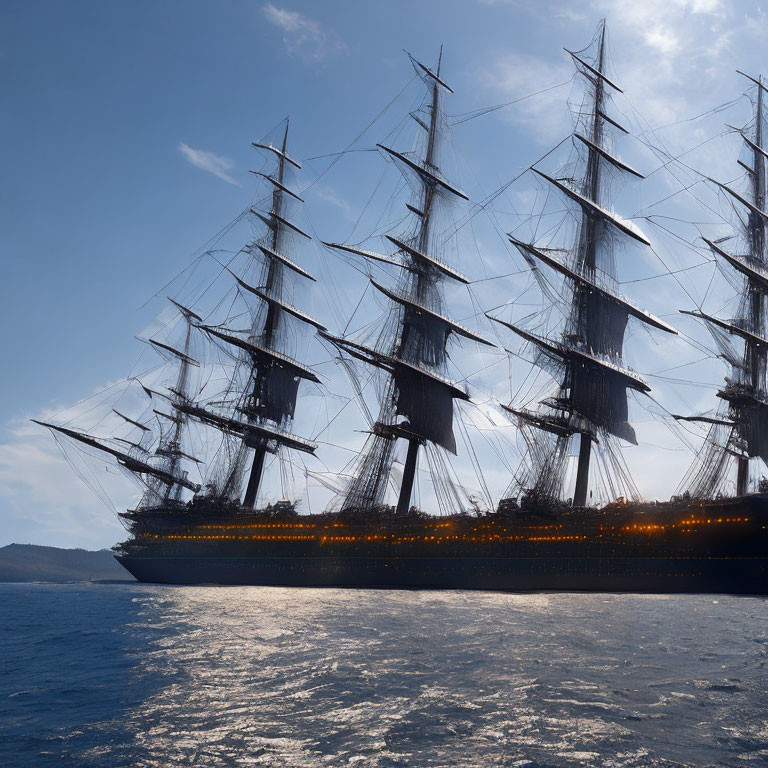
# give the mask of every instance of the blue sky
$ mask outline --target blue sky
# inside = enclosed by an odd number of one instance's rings
[[[484,198],[569,134],[573,70],[563,49],[587,45],[601,16],[608,16],[613,75],[626,92],[615,104],[633,128],[668,127],[647,136],[678,154],[716,136],[685,159],[723,181],[737,177],[738,140],[722,134],[724,122],[746,123],[750,104],[743,98],[715,116],[679,123],[740,96],[747,88],[734,69],[758,73],[766,43],[766,17],[759,4],[716,0],[590,0],[586,2],[479,0],[284,2],[7,2],[0,9],[0,83],[5,108],[0,126],[3,165],[0,216],[4,275],[0,290],[2,342],[7,367],[0,406],[0,545],[13,541],[107,547],[121,535],[113,516],[77,484],[48,436],[27,426],[26,418],[50,414],[129,374],[144,346],[133,338],[163,307],[147,300],[191,261],[196,251],[246,206],[256,190],[248,169],[258,165],[250,144],[291,114],[291,151],[302,160],[344,149],[399,92],[401,96],[355,147],[370,148],[396,126],[420,95],[403,48],[429,63],[444,44],[444,73],[456,92],[446,106],[452,116],[515,99],[563,83],[567,84],[457,127],[452,134],[453,171],[474,202]],[[306,212],[314,232],[331,239],[348,237],[384,161],[374,152],[348,155],[313,185]],[[495,228],[510,230],[534,202],[537,184],[528,173],[493,205],[490,218],[479,216],[475,236],[483,255],[482,263],[461,264],[473,276],[522,270],[522,260],[507,249]],[[631,464],[640,487],[650,496],[670,493],[691,455],[663,429],[651,424]],[[696,201],[676,195],[688,172],[672,177],[661,171],[626,201],[634,212],[672,195],[665,212],[722,227],[724,223]],[[712,271],[705,268],[631,295],[658,315],[705,300]],[[633,366],[650,373],[699,359],[701,352],[681,341],[662,346],[643,340]],[[333,298],[354,301],[361,285],[345,264],[322,254],[324,275],[340,284],[339,293],[320,293],[308,298],[318,315]],[[683,268],[704,260],[657,229],[645,227],[669,267]],[[481,302],[509,299],[527,288],[527,276],[480,291]],[[525,375],[525,367],[502,364],[493,385],[498,399]],[[716,384],[725,370],[706,361],[683,372],[683,378]],[[621,150],[644,169],[657,169],[661,158],[639,142]],[[711,390],[688,386],[686,404],[704,410],[715,405]],[[668,408],[682,408],[671,383],[661,379],[653,383]],[[305,162],[304,187],[326,169],[328,160]],[[636,277],[665,269],[649,260],[630,267]],[[709,340],[691,320],[678,325],[703,343]],[[116,485],[119,505],[133,494]],[[515,463],[515,437],[510,438],[509,461]]]

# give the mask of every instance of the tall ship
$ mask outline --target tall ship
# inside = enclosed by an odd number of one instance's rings
[[[410,193],[396,229],[384,233],[385,250],[363,243],[323,242],[324,247],[366,271],[385,316],[364,333],[333,332],[292,303],[296,283],[316,281],[295,255],[309,237],[291,213],[303,202],[291,176],[301,167],[289,152],[287,121],[278,140],[254,143],[274,164],[258,174],[268,191],[265,205],[248,210],[255,234],[238,253],[240,269],[222,265],[242,305],[223,317],[173,298],[173,334],[147,340],[166,361],[164,385],[138,381],[146,401],[142,414],[114,412],[127,430],[105,439],[70,425],[39,422],[58,437],[109,458],[142,483],[143,495],[134,509],[118,513],[130,536],[114,548],[118,561],[140,581],[161,583],[518,590],[768,593],[768,489],[749,468],[768,457],[762,419],[768,411],[765,299],[768,289],[765,236],[765,163],[762,78],[756,79],[755,119],[742,133],[751,155],[748,192],[719,186],[745,210],[740,237],[746,252],[739,256],[720,239],[706,244],[744,279],[739,317],[727,320],[696,310],[693,314],[708,325],[734,372],[718,395],[724,404],[715,416],[684,414],[675,418],[706,423],[711,430],[678,495],[668,502],[643,503],[622,457],[622,443],[637,442],[629,416],[629,391],[643,397],[651,388],[624,360],[624,330],[633,322],[664,336],[676,330],[622,295],[618,286],[625,259],[651,242],[636,225],[612,210],[617,184],[643,175],[619,158],[611,138],[628,132],[611,109],[611,93],[621,91],[606,70],[605,23],[587,49],[569,53],[586,94],[572,138],[574,153],[566,167],[551,171],[532,166],[530,176],[561,200],[575,226],[549,228],[546,239],[509,235],[544,293],[536,327],[508,319],[501,309],[486,313],[495,338],[453,318],[448,297],[456,286],[472,287],[449,243],[446,211],[468,197],[441,167],[442,139],[448,125],[442,101],[452,93],[439,58],[434,68],[410,58],[424,89],[424,102],[410,114],[417,136],[411,149],[377,144],[382,159],[398,168]],[[450,456],[468,448],[462,413],[475,395],[451,368],[462,347],[502,351],[515,340],[548,382],[539,399],[500,405],[524,442],[523,458],[502,499],[486,510],[451,476]],[[365,421],[365,443],[342,473],[346,480],[325,512],[301,514],[295,497],[264,504],[263,482],[291,456],[320,452],[319,445],[294,431],[295,414],[306,405],[305,387],[323,385],[317,370],[298,358],[296,349],[311,333],[347,375]],[[189,436],[200,428],[216,438],[208,455],[195,456]],[[421,475],[430,479],[432,514],[414,502]],[[227,365],[201,362],[195,348],[216,349]],[[737,494],[729,494],[728,471],[737,464]]]

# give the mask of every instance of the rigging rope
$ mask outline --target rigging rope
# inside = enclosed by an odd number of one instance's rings
[[[303,188],[302,192],[305,192],[313,186],[331,170],[334,166],[362,137],[388,110],[399,98],[407,89],[410,85],[418,77],[415,73],[406,83],[403,87],[385,106],[341,152],[337,153],[336,157],[321,174],[314,179],[309,185]]]
[[[453,116],[457,118],[462,118],[449,123],[450,126],[454,127],[477,118],[520,102],[567,85],[573,82],[575,75],[565,81],[554,85],[500,104],[482,108],[465,113],[461,113]]]

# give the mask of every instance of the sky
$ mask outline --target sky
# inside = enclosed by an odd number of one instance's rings
[[[766,13],[760,3],[719,0],[588,0],[577,4],[561,0],[440,0],[237,2],[7,2],[0,9],[0,83],[5,107],[0,123],[3,154],[0,210],[3,274],[0,291],[2,345],[6,361],[0,401],[0,545],[19,542],[95,548],[110,546],[123,536],[115,515],[72,472],[49,434],[27,420],[53,417],[134,372],[147,347],[137,338],[163,310],[163,290],[257,194],[255,178],[247,172],[263,162],[250,146],[291,115],[291,152],[305,165],[297,184],[308,189],[302,223],[323,239],[362,241],[399,185],[397,175],[377,152],[349,152],[334,163],[327,155],[349,149],[370,150],[387,135],[408,149],[411,139],[403,119],[422,96],[404,49],[430,65],[444,46],[442,72],[455,91],[445,106],[453,123],[448,170],[470,197],[471,226],[464,228],[460,268],[478,282],[473,298],[454,296],[455,316],[486,334],[492,332],[478,311],[520,298],[507,317],[529,316],[541,302],[523,262],[501,235],[519,225],[537,203],[542,187],[525,169],[570,135],[573,127],[569,110],[580,94],[565,47],[576,51],[589,43],[601,18],[608,18],[611,75],[625,92],[614,99],[617,117],[641,137],[621,143],[621,154],[649,176],[617,201],[616,208],[643,228],[653,243],[653,254],[635,254],[621,268],[630,298],[660,316],[728,301],[725,283],[696,236],[727,233],[729,210],[697,171],[724,181],[738,178],[739,140],[724,124],[743,125],[750,119],[749,84],[735,70],[759,74],[766,45]],[[631,366],[646,375],[664,409],[702,412],[717,407],[714,392],[726,369],[701,351],[710,340],[694,320],[674,318],[683,335],[670,341],[639,332],[629,338]],[[468,370],[478,364],[481,408],[466,417],[491,440],[504,440],[506,461],[489,469],[489,493],[500,496],[520,455],[514,431],[492,407],[519,389],[531,366],[522,359],[476,357],[471,349]],[[637,447],[627,450],[627,461],[644,496],[661,499],[673,492],[701,439],[694,430],[680,438],[640,407]],[[314,245],[302,264],[315,263],[322,280],[315,293],[300,294],[304,307],[338,332],[347,307],[354,307],[366,285],[358,271]],[[324,453],[325,466],[336,471],[362,441],[360,415],[348,409],[327,438],[345,449]],[[137,489],[100,469],[116,509],[131,504]],[[323,420],[329,399],[316,391],[310,398],[311,429]],[[327,373],[332,403],[343,403],[343,377]],[[508,106],[467,122],[458,116],[508,102]],[[322,506],[328,494],[307,484],[306,493]],[[301,347],[310,362],[323,361],[323,349]],[[482,212],[476,205],[515,178]],[[518,351],[519,339],[493,337]],[[554,171],[555,154],[541,166]]]

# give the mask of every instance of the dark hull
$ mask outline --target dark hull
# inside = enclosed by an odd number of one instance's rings
[[[156,508],[132,516],[133,538],[118,548],[117,560],[140,581],[153,583],[523,591],[553,590],[615,592],[768,594],[768,494],[705,502],[684,501],[675,503],[587,508],[501,511],[481,516],[400,516],[385,512],[375,518],[326,515],[307,516],[250,510],[235,506],[221,510],[205,504],[182,508]]]
[[[685,559],[629,557],[598,559],[582,557],[552,558],[533,557],[517,558],[440,558],[286,557],[158,556],[117,556],[118,561],[141,582],[173,584],[199,584],[421,589],[466,589],[508,591],[537,591],[542,590],[615,592],[768,594],[768,558],[740,559],[689,558]]]

